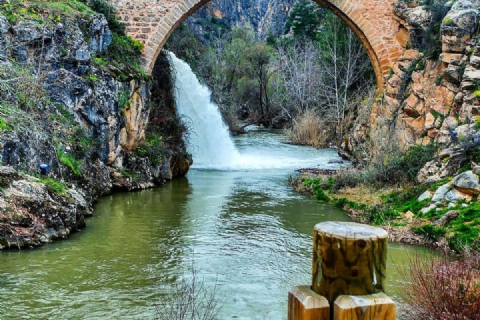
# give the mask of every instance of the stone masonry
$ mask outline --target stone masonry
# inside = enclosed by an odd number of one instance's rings
[[[361,41],[365,48],[370,58],[375,71],[379,90],[383,89],[386,76],[393,65],[399,58],[409,40],[409,34],[407,30],[406,22],[394,15],[393,8],[395,0],[314,0],[334,13],[347,23]],[[194,12],[211,0],[109,0],[118,10],[120,20],[126,24],[128,34],[145,43],[144,55],[142,63],[146,71],[151,72],[159,53],[171,34],[179,24]]]

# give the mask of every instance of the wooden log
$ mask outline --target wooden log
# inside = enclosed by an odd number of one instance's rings
[[[314,244],[312,278],[312,290],[325,297],[332,304],[339,295],[363,295],[383,292],[386,273],[386,260],[388,236],[387,232],[382,229],[352,222],[324,222],[316,225],[314,229]]]
[[[388,296],[383,293],[360,296],[356,296],[342,295],[337,298],[334,305],[334,316],[333,320],[396,320],[396,308],[394,303]]]
[[[319,295],[311,290],[310,286],[296,286],[289,292],[288,299],[288,320],[330,320],[330,307],[328,301],[324,297]]]

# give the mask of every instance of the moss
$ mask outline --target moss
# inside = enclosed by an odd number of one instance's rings
[[[444,18],[443,21],[443,23],[448,24],[450,24],[454,21],[450,18]]]

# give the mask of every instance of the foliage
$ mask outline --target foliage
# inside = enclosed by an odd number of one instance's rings
[[[50,177],[45,177],[38,175],[37,174],[37,178],[38,178],[51,190],[56,193],[60,195],[66,195],[66,192],[67,188],[64,182],[55,179]]]
[[[162,137],[151,133],[149,133],[146,138],[144,142],[140,145],[138,147],[136,151],[139,157],[148,157],[153,165],[157,165],[162,163],[164,153],[165,149],[164,145],[162,141]]]
[[[322,189],[322,187],[320,184],[320,180],[318,179],[308,179],[304,182],[307,187],[310,187],[316,199],[323,202],[328,202],[331,200],[330,199],[325,193]]]
[[[12,128],[5,119],[0,117],[0,131],[7,131],[12,129]]]
[[[106,54],[109,58],[121,63],[138,67],[138,62],[143,50],[143,43],[134,39],[130,36],[121,35],[117,34],[113,34],[112,42],[108,48]]]
[[[454,260],[445,253],[441,255],[431,255],[410,257],[409,267],[400,271],[406,283],[400,295],[408,306],[405,310],[407,319],[423,320],[440,319],[458,320],[477,319],[480,312],[480,255],[475,253],[466,253]]]
[[[446,232],[446,229],[442,227],[436,227],[431,224],[426,224],[420,227],[416,227],[412,228],[413,232],[423,236],[428,240],[433,240],[435,241],[440,239],[445,236]]]
[[[289,15],[285,24],[285,33],[292,32],[294,36],[302,38],[307,38],[311,40],[314,40],[321,36],[321,20],[323,11],[319,5],[309,0],[299,0],[294,5],[290,11]]]
[[[59,161],[64,165],[70,168],[74,174],[78,176],[81,175],[80,168],[80,162],[76,159],[75,159],[73,155],[69,153],[67,153],[59,149],[58,151],[57,149],[57,156]]]

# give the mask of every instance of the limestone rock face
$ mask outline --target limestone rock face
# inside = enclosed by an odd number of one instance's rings
[[[66,189],[64,193],[54,190],[43,183],[38,179],[31,176],[20,174],[10,167],[0,167],[0,181],[11,181],[4,186],[3,196],[0,202],[0,224],[2,228],[0,232],[0,248],[34,247],[58,238],[66,238],[71,233],[85,226],[84,218],[91,215],[93,211],[91,202],[87,200],[84,193],[77,189]],[[15,207],[15,213],[11,210]]]
[[[74,18],[62,18],[62,22],[41,24],[33,18],[10,22],[0,13],[0,57],[1,81],[12,78],[15,70],[20,68],[31,71],[34,97],[24,97],[29,100],[27,105],[21,105],[20,99],[10,90],[1,90],[0,97],[11,105],[13,117],[8,118],[2,103],[2,116],[9,125],[0,135],[0,163],[9,167],[0,167],[0,187],[5,190],[0,195],[0,247],[36,246],[54,239],[67,237],[72,232],[85,226],[84,217],[92,214],[91,205],[96,198],[109,193],[116,188],[129,190],[140,189],[164,184],[166,180],[186,173],[191,163],[183,147],[174,143],[163,145],[165,153],[158,151],[157,160],[149,155],[139,155],[136,148],[145,142],[145,134],[153,102],[150,92],[153,84],[136,69],[123,63],[111,63],[101,53],[108,49],[112,41],[112,33],[104,16],[99,14],[85,15]],[[39,173],[41,163],[49,167],[48,179],[41,180],[21,175],[17,172]],[[18,211],[18,221],[13,219],[9,207]],[[163,161],[169,170],[161,170]]]
[[[475,8],[474,10],[474,5],[471,1],[465,0],[460,0],[454,4],[450,11],[443,20],[441,28],[442,36],[442,52],[452,52],[463,53],[467,43],[477,26],[479,18],[479,11]]]
[[[454,169],[465,165],[465,152],[460,142],[465,143],[480,143],[480,131],[472,124],[480,114],[480,97],[476,91],[480,78],[480,46],[479,37],[476,33],[480,16],[480,1],[461,0],[454,3],[441,24],[442,52],[437,60],[424,57],[417,49],[423,46],[431,26],[427,27],[430,16],[417,2],[397,2],[394,10],[399,18],[404,19],[410,35],[412,49],[406,50],[392,67],[392,71],[386,79],[386,85],[382,97],[373,105],[369,122],[355,123],[353,127],[351,149],[357,150],[355,143],[359,145],[366,142],[372,145],[394,145],[402,149],[407,149],[412,145],[436,143],[445,149],[450,149],[449,155],[428,163],[418,176],[419,182],[431,182],[438,181],[455,173]],[[370,157],[383,157],[380,148],[370,148]],[[458,136],[463,141],[452,141],[450,134],[452,130],[456,131]]]
[[[231,1],[225,0],[214,0],[202,7],[190,17],[186,21],[190,29],[200,38],[207,31],[199,22],[202,18],[212,19],[210,18],[222,19],[222,22],[227,24],[230,29],[236,26],[249,26],[253,28],[261,39],[265,40],[269,34],[276,36],[280,35],[284,33],[284,25],[287,19],[290,9],[297,0],[284,0],[280,1],[270,0],[245,0],[237,1],[233,6]]]

